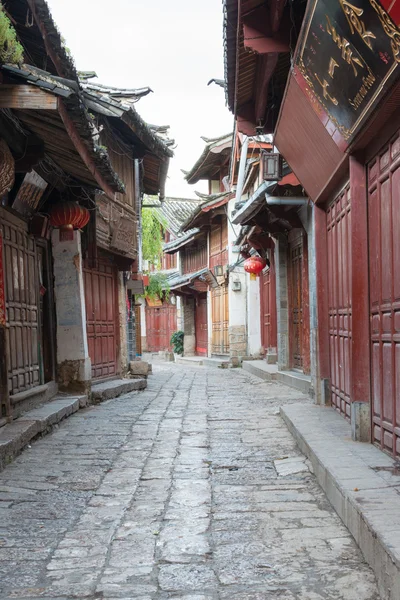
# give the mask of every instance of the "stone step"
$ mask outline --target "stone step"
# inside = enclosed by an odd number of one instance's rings
[[[115,398],[133,391],[142,390],[147,387],[147,379],[117,379],[92,385],[91,396],[91,403],[96,404]]]
[[[265,361],[261,360],[254,360],[252,361],[243,361],[243,369],[252,374],[266,381],[276,381],[285,384],[302,392],[308,394],[312,391],[311,377],[296,371],[279,371],[277,364],[269,364]]]
[[[178,364],[184,364],[196,366],[205,366],[219,368],[229,368],[230,362],[229,358],[224,359],[222,358],[197,356],[193,357],[188,357],[176,356],[174,361]]]
[[[350,424],[330,407],[292,404],[281,408],[281,415],[301,450],[309,459],[317,479],[332,505],[358,544],[366,560],[375,573],[382,596],[382,600],[396,600],[400,598],[400,531],[399,464],[394,458],[386,455],[371,444],[352,441]]]
[[[29,411],[15,421],[6,425],[0,429],[0,471],[8,464],[36,437],[47,433],[52,430],[54,426],[64,419],[78,411],[80,407],[87,406],[87,396],[70,396],[60,395],[55,397],[52,401]]]
[[[277,365],[273,364],[269,364],[264,361],[260,360],[253,360],[249,361],[243,361],[242,365],[242,369],[266,381],[275,381],[277,378],[278,369]]]

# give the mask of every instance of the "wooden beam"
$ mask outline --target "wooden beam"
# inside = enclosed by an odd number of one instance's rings
[[[54,65],[56,69],[59,76],[64,77],[68,77],[69,74],[65,71],[62,60],[57,53],[54,48],[51,42],[49,41],[45,25],[44,24],[38,15],[36,8],[36,4],[35,0],[27,0],[28,4],[37,26],[41,33],[45,47],[47,53]]]
[[[58,111],[63,122],[66,130],[77,151],[81,157],[88,170],[96,180],[100,187],[110,199],[114,199],[115,193],[111,187],[104,178],[98,171],[94,162],[90,154],[78,132],[75,125],[69,115],[62,100],[59,97],[58,102]]]
[[[286,4],[286,0],[271,0],[270,5],[270,21],[273,33],[275,33],[279,30],[284,10]]]
[[[244,47],[256,53],[263,54],[272,53],[289,52],[290,48],[287,40],[276,37],[267,37],[258,29],[245,24],[243,25],[244,38]]]
[[[28,138],[26,150],[24,155],[20,159],[16,159],[15,164],[15,173],[27,173],[39,163],[44,157],[44,148],[43,143],[38,144],[37,142],[34,144],[30,144]]]
[[[268,91],[270,80],[276,67],[278,60],[278,53],[273,54],[266,54],[259,57],[257,65],[257,76],[255,88],[255,115],[256,125],[264,125],[265,116],[268,98]]]
[[[32,85],[24,85],[4,84],[0,86],[0,108],[17,109],[48,110],[57,110],[57,97],[52,94]]]

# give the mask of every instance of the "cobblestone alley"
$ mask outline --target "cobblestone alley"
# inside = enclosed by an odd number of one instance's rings
[[[351,537],[324,497],[277,412],[282,403],[308,400],[292,389],[258,380],[240,370],[223,370],[156,363],[146,391],[132,394],[77,413],[48,436],[36,442],[0,474],[0,598],[58,599],[91,598],[218,600],[379,600],[374,578]]]

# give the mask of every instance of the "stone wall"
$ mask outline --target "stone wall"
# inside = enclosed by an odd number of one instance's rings
[[[281,234],[276,237],[275,253],[276,273],[277,320],[278,358],[278,368],[285,371],[289,365],[289,332],[288,325],[289,321],[288,304],[288,277],[287,273],[288,241],[285,235]]]
[[[184,297],[182,300],[183,328],[184,334],[184,356],[194,356],[195,354],[196,339],[195,338],[195,299],[191,297]]]
[[[122,272],[119,272],[117,282],[118,290],[118,315],[119,337],[120,344],[119,345],[119,364],[117,368],[119,367],[119,372],[124,376],[128,371],[129,365],[128,350],[127,327],[128,327],[127,318],[126,289],[124,284]]]
[[[230,326],[229,331],[230,357],[247,356],[247,329],[245,325],[240,325],[238,326]]]
[[[54,230],[52,237],[52,251],[53,259],[55,300],[57,328],[56,332],[57,346],[57,377],[60,389],[80,393],[86,393],[90,390],[91,378],[91,364],[88,352],[85,300],[84,292],[82,266],[81,235],[79,231],[74,231],[74,238],[70,241],[59,241],[59,230]]]
[[[318,338],[317,299],[317,278],[315,241],[314,206],[304,205],[299,212],[299,216],[307,233],[308,244],[309,278],[309,299],[310,321],[310,354],[311,372],[312,386],[315,392],[317,402],[321,402],[321,386],[317,385],[318,361],[318,354],[317,350]]]

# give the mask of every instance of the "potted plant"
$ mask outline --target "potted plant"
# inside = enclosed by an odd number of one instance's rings
[[[180,356],[183,355],[184,347],[184,332],[182,331],[177,331],[172,334],[170,342],[173,347],[174,353]]]

